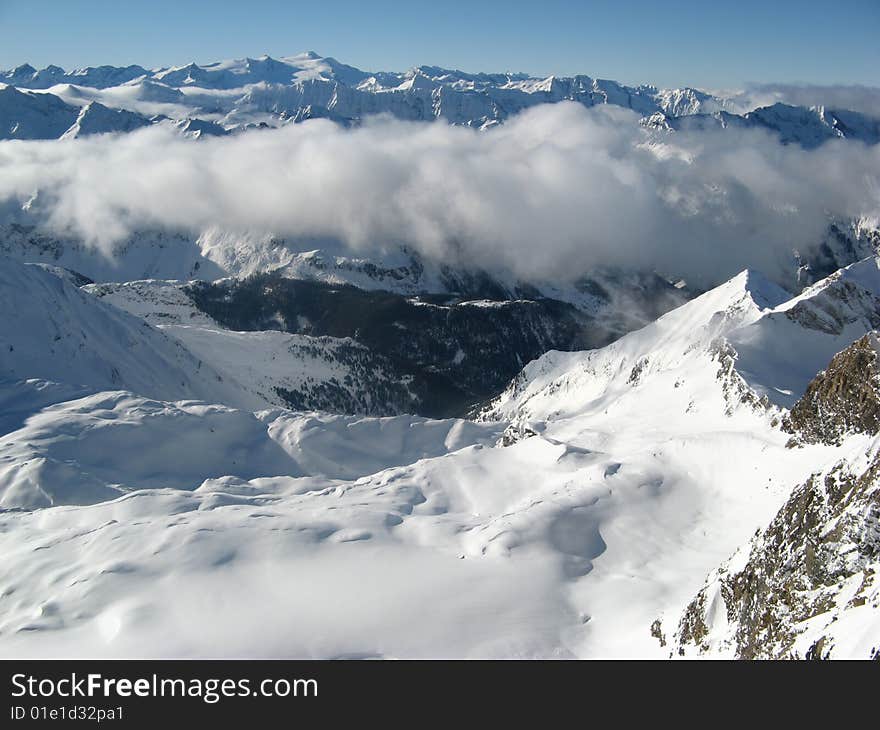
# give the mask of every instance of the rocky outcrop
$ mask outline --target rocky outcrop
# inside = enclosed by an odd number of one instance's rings
[[[880,432],[880,381],[878,377],[878,341],[875,333],[869,333],[834,357],[828,369],[816,376],[784,422],[783,428],[794,434],[792,445],[809,443],[842,446],[842,457],[798,486],[769,525],[720,568],[713,572],[673,628],[672,655],[710,654],[747,659],[762,658],[800,658],[859,657],[851,638],[858,634],[862,653],[868,636],[868,659],[880,656],[880,515],[880,440],[875,438]],[[663,636],[661,623],[651,627],[652,635]]]
[[[765,531],[754,538],[748,547],[746,563],[737,567],[737,557],[717,570],[685,610],[674,633],[674,653],[680,654],[722,654],[744,659],[769,658],[827,658],[833,656],[850,656],[840,626],[855,624],[875,633],[868,658],[876,657],[880,648],[878,612],[880,608],[880,583],[876,580],[880,564],[880,456],[876,456],[861,474],[842,462],[798,487]]]
[[[834,357],[826,370],[819,374],[809,385],[803,397],[797,402],[783,422],[783,429],[794,435],[791,444],[806,443],[824,443],[838,446],[847,435],[857,433],[877,434],[880,430],[880,343],[874,332],[866,335]]]

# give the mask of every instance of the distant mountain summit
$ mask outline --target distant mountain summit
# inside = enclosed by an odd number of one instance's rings
[[[584,75],[539,78],[520,73],[473,73],[423,64],[403,72],[369,72],[310,51],[293,56],[234,59],[201,65],[195,63],[149,70],[139,66],[96,66],[68,71],[55,65],[38,70],[27,63],[0,73],[0,83],[36,94],[0,95],[0,139],[55,139],[66,134],[78,109],[92,102],[142,115],[142,123],[114,121],[99,125],[90,133],[123,132],[151,123],[196,119],[231,131],[301,122],[318,117],[348,126],[359,124],[366,116],[383,113],[409,121],[443,120],[449,123],[484,129],[500,124],[518,112],[539,104],[572,101],[588,107],[609,104],[632,110],[643,117],[643,126],[653,132],[757,127],[778,135],[782,142],[814,147],[835,138],[854,139],[871,145],[880,141],[880,121],[850,110],[776,104],[737,115],[733,101],[695,88],[662,89],[652,85],[629,86]],[[35,105],[50,107],[35,117]]]

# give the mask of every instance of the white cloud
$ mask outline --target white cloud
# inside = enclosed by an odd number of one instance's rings
[[[731,97],[737,111],[744,112],[779,102],[796,106],[823,106],[833,109],[842,109],[855,111],[880,119],[880,88],[861,85],[821,85],[772,83],[774,84],[754,84],[747,86],[744,90],[726,94]]]
[[[757,131],[678,133],[650,143],[631,112],[613,107],[586,108],[564,103],[531,109],[489,133],[439,124],[418,124],[377,117],[359,129],[345,130],[321,119],[276,130],[194,142],[155,127],[127,135],[66,141],[0,143],[0,201],[24,202],[40,191],[34,206],[56,230],[70,232],[105,249],[134,230],[156,227],[199,231],[211,226],[297,237],[332,237],[358,250],[404,243],[446,260],[457,255],[489,268],[505,267],[525,276],[569,276],[596,266],[648,267],[708,283],[750,265],[772,274],[790,265],[792,248],[806,249],[820,240],[830,214],[846,218],[880,214],[880,148],[837,140],[812,151],[779,144],[773,136]]]

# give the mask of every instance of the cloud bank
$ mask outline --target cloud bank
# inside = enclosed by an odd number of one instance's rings
[[[209,227],[272,233],[292,239],[333,238],[359,252],[405,244],[446,262],[455,257],[489,269],[508,269],[526,278],[575,276],[600,265],[652,269],[701,283],[713,283],[749,265],[771,274],[791,269],[792,251],[818,244],[830,217],[880,219],[880,148],[836,140],[811,151],[779,144],[773,136],[752,130],[670,134],[651,138],[638,124],[636,114],[614,107],[585,108],[569,102],[531,109],[491,132],[378,118],[350,131],[323,120],[195,143],[160,127],[116,137],[108,136],[66,141],[0,143],[0,204],[25,205],[56,231],[72,234],[107,251],[133,231],[160,228],[198,232]]]
[[[774,84],[752,84],[742,91],[725,94],[732,98],[736,110],[741,113],[779,102],[795,106],[823,106],[833,109],[842,109],[856,111],[871,117],[880,118],[880,88],[861,85],[821,85],[772,83]]]

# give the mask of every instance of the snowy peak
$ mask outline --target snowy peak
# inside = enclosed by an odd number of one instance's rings
[[[745,269],[729,280],[697,298],[688,305],[691,309],[704,311],[715,306],[716,311],[729,311],[758,312],[777,307],[791,298],[791,294],[758,271],[750,269]]]
[[[148,75],[150,73],[144,68],[137,65],[131,65],[123,67],[116,67],[108,65],[79,69],[63,76],[63,80],[54,82],[59,83],[67,82],[77,85],[95,88],[107,88],[117,86]],[[55,67],[59,71],[63,70]]]
[[[26,80],[31,79],[36,72],[36,69],[28,63],[24,63],[9,71],[0,72],[0,78],[2,78],[4,83],[19,85],[23,85]]]
[[[75,70],[69,73],[59,66],[51,65],[38,71],[28,64],[24,64],[10,71],[0,71],[0,82],[31,89],[46,89],[54,85],[66,83],[97,88],[106,88],[119,85],[149,74],[147,70],[139,66],[133,65],[122,67],[109,66],[89,67]]]
[[[288,85],[298,82],[312,80],[335,81],[353,85],[367,78],[369,74],[341,63],[332,58],[324,58],[313,52],[277,59],[266,55],[256,58],[245,58],[200,65],[193,62],[183,66],[160,70],[153,75],[155,79],[174,87],[192,86],[206,89],[225,90],[242,88],[253,84]]]
[[[0,91],[0,139],[20,139],[25,140],[58,138],[76,121],[79,111],[77,107],[66,104],[59,98],[53,95],[22,92],[12,86],[1,86]]]
[[[196,62],[149,71],[139,66],[116,67],[100,66],[68,72],[54,65],[38,71],[27,64],[0,74],[0,81],[24,89],[37,89],[62,95],[69,102],[96,100],[107,106],[147,114],[164,114],[173,119],[201,116],[230,128],[244,129],[326,117],[348,127],[360,123],[366,116],[383,113],[415,122],[443,118],[450,123],[488,129],[523,110],[539,104],[571,101],[587,106],[610,104],[630,109],[642,115],[645,129],[662,132],[738,128],[766,129],[785,142],[813,148],[831,139],[855,139],[872,145],[880,141],[880,121],[854,112],[816,107],[796,107],[779,103],[740,115],[733,113],[734,102],[694,88],[661,89],[651,85],[627,86],[611,80],[592,78],[586,75],[533,77],[520,73],[472,73],[428,65],[419,65],[405,72],[368,72],[311,51],[277,59],[267,55],[200,64]]]
[[[850,111],[831,111],[820,107],[808,108],[777,103],[768,107],[762,107],[741,116],[722,109],[709,113],[699,111],[677,115],[668,112],[655,113],[642,119],[642,125],[650,129],[689,132],[717,129],[762,129],[777,135],[783,144],[797,144],[808,149],[815,148],[832,139],[850,139],[873,145],[880,142],[880,121],[859,113]]]
[[[82,108],[74,124],[62,135],[60,139],[70,139],[98,134],[129,132],[149,125],[153,122],[139,114],[121,109],[110,109],[98,102],[91,102]]]
[[[804,290],[801,294],[776,308],[769,318],[784,317],[803,328],[818,331],[833,337],[839,337],[853,326],[861,327],[865,331],[875,328],[880,322],[880,258],[872,256],[838,271]]]
[[[228,131],[223,127],[216,123],[199,119],[188,118],[177,122],[175,126],[180,132],[186,136],[196,139],[204,137],[214,137],[227,135]]]
[[[120,86],[120,90],[125,91],[138,101],[163,103],[168,104],[186,104],[186,96],[178,89],[148,78],[139,78]]]
[[[835,353],[880,325],[880,281],[877,258],[871,258],[840,271],[796,298],[758,273],[748,270],[604,348],[582,353],[549,353],[529,364],[485,412],[483,417],[507,419],[520,424],[625,407],[625,397],[633,396],[633,407],[637,407],[645,388],[662,393],[662,383],[672,381],[677,392],[666,392],[653,407],[678,409],[693,402],[712,403],[716,414],[729,414],[744,406],[748,409],[789,408],[805,391],[809,383]]]
[[[692,106],[694,111],[679,110],[679,114],[665,110],[645,116],[641,121],[642,127],[659,132],[667,131],[694,132],[710,130],[741,129],[761,129],[776,135],[783,144],[797,144],[808,149],[815,148],[830,140],[839,139],[850,139],[873,145],[880,142],[880,121],[859,113],[845,110],[833,111],[817,108],[797,107],[779,103],[739,115],[722,109],[709,113],[703,111],[697,106]]]
[[[533,428],[525,425],[550,419],[579,417],[604,411],[646,407],[641,399],[646,391],[656,392],[661,382],[671,386],[651,408],[675,408],[688,413],[692,401],[712,402],[719,415],[746,402],[750,407],[757,399],[732,366],[733,356],[725,342],[733,333],[758,321],[778,304],[790,298],[790,294],[758,273],[745,270],[727,282],[669,312],[643,328],[630,333],[604,348],[580,353],[551,352],[527,365],[508,387],[482,414],[482,418],[511,420],[516,428]],[[689,382],[690,388],[679,388],[682,382]]]
[[[755,126],[763,127],[778,133],[783,143],[798,143],[807,148],[816,147],[828,140],[838,138],[850,138],[873,145],[880,142],[880,121],[852,111],[840,112],[819,107],[807,108],[777,103],[745,114],[744,119]]]
[[[870,256],[861,260],[845,266],[804,290],[802,294],[793,301],[798,302],[811,299],[825,292],[839,291],[850,288],[856,287],[873,292],[880,291],[880,256]]]

